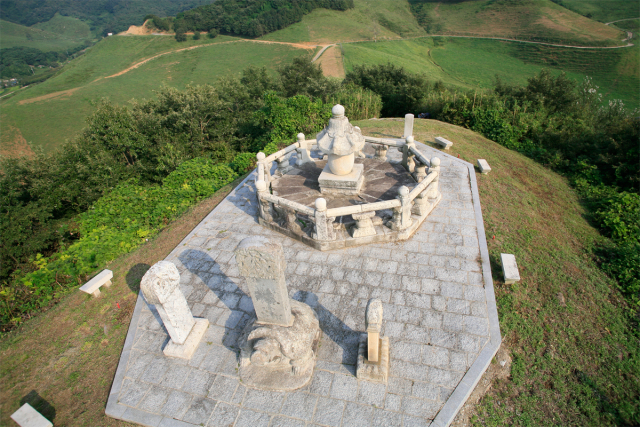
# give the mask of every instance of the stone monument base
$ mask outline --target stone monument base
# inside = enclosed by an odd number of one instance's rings
[[[294,319],[292,326],[268,325],[259,324],[254,320],[249,322],[243,331],[238,343],[241,350],[239,374],[243,383],[247,386],[268,390],[287,391],[299,389],[310,382],[315,365],[318,344],[321,337],[321,330],[314,310],[306,304],[291,299],[291,312]]]
[[[185,342],[182,345],[174,343],[171,339],[165,347],[163,351],[165,356],[180,358],[189,360],[197,348],[201,340],[209,325],[209,320],[205,318],[194,318],[195,323]]]
[[[367,358],[367,334],[365,333],[360,335],[357,363],[357,368],[356,375],[358,379],[382,383],[386,383],[388,379],[389,369],[389,337],[381,337],[379,347],[379,362],[369,362]]]
[[[364,182],[364,164],[354,164],[352,172],[346,175],[339,176],[331,173],[328,162],[318,179],[321,193],[326,194],[349,195],[355,195],[359,193]]]

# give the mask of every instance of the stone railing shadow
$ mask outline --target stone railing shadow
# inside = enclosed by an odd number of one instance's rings
[[[256,316],[250,296],[235,283],[241,279],[228,277],[222,270],[219,264],[210,257],[208,253],[198,250],[190,249],[177,256],[186,269],[193,275],[198,277],[202,283],[194,285],[194,290],[187,296],[187,300],[194,308],[198,303],[206,305],[202,313],[193,317],[207,317],[212,325],[223,326],[218,322],[225,316],[224,324],[225,330],[222,342],[228,349],[238,353],[237,341],[243,328],[250,320]],[[213,292],[215,298],[208,295],[209,290]],[[222,309],[223,313],[216,313]]]

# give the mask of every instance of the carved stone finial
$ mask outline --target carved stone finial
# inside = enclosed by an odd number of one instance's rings
[[[261,161],[265,159],[266,157],[266,155],[262,152],[258,152],[260,153],[257,153],[256,157],[258,161]]]
[[[383,308],[381,300],[377,299],[370,299],[367,304],[365,315],[365,324],[367,332],[375,332],[380,333],[382,326]]]
[[[367,304],[365,315],[366,334],[361,334],[358,354],[356,375],[360,379],[368,380],[376,382],[386,382],[388,377],[389,365],[389,341],[388,337],[379,338],[382,329],[383,311],[383,306],[381,300],[377,299],[370,299]]]

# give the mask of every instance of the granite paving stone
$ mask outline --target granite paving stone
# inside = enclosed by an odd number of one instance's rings
[[[254,173],[221,202],[166,259],[175,263],[181,274],[180,285],[194,316],[207,318],[211,323],[190,361],[165,358],[161,351],[170,339],[157,314],[139,298],[130,332],[133,344],[121,361],[125,377],[118,386],[117,403],[136,411],[129,421],[139,421],[143,410],[169,421],[178,420],[193,426],[385,426],[427,426],[443,407],[490,339],[489,312],[484,285],[492,282],[489,271],[482,271],[484,235],[481,213],[475,201],[467,164],[420,145],[427,158],[437,155],[442,158],[440,180],[443,199],[409,240],[320,252],[258,224]],[[238,376],[238,338],[242,329],[255,315],[248,288],[238,271],[233,252],[240,241],[250,235],[260,235],[282,244],[287,264],[286,279],[290,296],[315,308],[322,330],[315,370],[309,384],[298,390],[285,393],[246,388]],[[364,313],[368,298],[380,298],[383,303],[383,336],[390,337],[390,375],[386,385],[357,379],[355,375],[359,335],[364,331]],[[401,153],[389,149],[388,158],[398,160]]]

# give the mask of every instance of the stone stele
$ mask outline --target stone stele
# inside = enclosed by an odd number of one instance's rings
[[[317,348],[321,333],[317,316],[314,310],[306,304],[289,299],[284,279],[285,262],[282,247],[261,236],[247,238],[241,241],[236,251],[236,258],[240,273],[244,276],[248,283],[257,318],[249,322],[239,338],[238,345],[241,350],[239,374],[244,384],[251,387],[272,390],[286,391],[298,389],[309,383],[314,370]]]
[[[154,305],[171,339],[162,352],[167,356],[190,359],[201,340],[209,324],[208,319],[195,319],[192,315],[187,302],[179,287],[180,276],[177,268],[172,262],[160,261],[152,266],[145,274],[141,281],[141,290],[146,301],[150,304]]]
[[[356,374],[357,378],[374,382],[386,383],[388,379],[389,367],[389,341],[388,337],[379,338],[382,327],[382,322],[383,308],[381,300],[377,299],[370,299],[367,305],[365,315],[365,324],[367,333],[361,334],[358,353]]]

